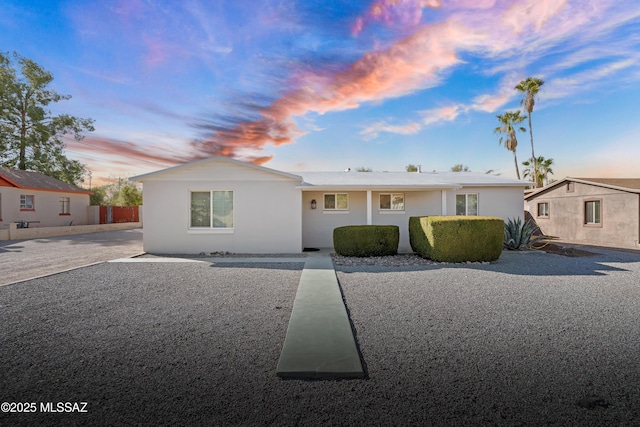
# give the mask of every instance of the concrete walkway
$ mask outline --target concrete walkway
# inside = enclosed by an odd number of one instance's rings
[[[350,322],[338,283],[333,263],[327,250],[308,256],[301,276],[285,340],[276,370],[277,376],[292,378],[363,378],[364,374]]]
[[[266,263],[301,262],[305,263],[300,279],[286,336],[276,371],[277,375],[284,378],[364,378],[364,373],[349,319],[336,276],[329,249],[309,254],[305,257],[280,257],[196,258],[142,257],[117,259],[110,262],[205,262],[213,264]]]

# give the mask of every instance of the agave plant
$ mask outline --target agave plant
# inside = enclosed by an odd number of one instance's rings
[[[530,248],[535,243],[545,239],[545,237],[543,236],[532,237],[536,229],[534,225],[528,220],[523,223],[519,217],[515,219],[510,219],[505,223],[503,248],[509,250],[525,250]]]

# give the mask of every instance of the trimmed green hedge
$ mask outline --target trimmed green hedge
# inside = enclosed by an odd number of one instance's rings
[[[504,237],[504,222],[502,218],[481,216],[429,216],[427,217],[411,217],[409,221],[409,228],[410,242],[412,249],[422,257],[441,262],[489,261],[495,261],[501,256]]]
[[[333,232],[333,242],[336,253],[343,256],[355,256],[359,257],[376,256],[396,255],[399,243],[399,227],[394,225],[360,225],[356,226],[346,226],[335,228]]]

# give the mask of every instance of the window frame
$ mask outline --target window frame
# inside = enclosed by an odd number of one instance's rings
[[[20,197],[20,211],[35,211],[35,195],[31,194],[21,194]],[[27,197],[31,198],[31,204],[27,206]]]
[[[456,194],[455,207],[456,216],[479,216],[479,193],[458,193],[460,194]],[[475,214],[471,215],[469,215],[469,196],[475,196],[476,200],[476,210]],[[458,200],[457,200],[459,196],[464,196],[465,198],[465,213],[463,214],[459,214],[458,211]]]
[[[337,193],[323,193],[323,211],[336,212],[345,212],[349,211],[349,193],[341,193],[335,192]],[[338,208],[338,196],[346,196],[346,208]],[[327,207],[327,203],[326,196],[334,196],[334,208]]]
[[[593,227],[598,228],[602,227],[603,220],[602,199],[585,199],[583,205],[583,226],[588,227]],[[598,222],[588,222],[588,214],[589,212],[588,205],[593,203],[594,208],[591,212],[593,216],[595,221],[596,217],[596,213],[595,209],[596,203],[598,207],[597,216]]]
[[[406,201],[405,197],[405,193],[379,193],[378,197],[379,201],[379,210],[385,212],[405,212],[405,205]],[[393,205],[394,196],[398,196],[399,194],[402,198],[402,208],[394,208]],[[383,208],[382,205],[382,199],[381,201],[382,196],[389,196],[389,208]]]
[[[70,212],[71,198],[67,196],[60,196],[59,199],[59,205],[60,209],[59,214],[61,216],[68,216],[72,214]]]
[[[234,207],[235,203],[235,195],[233,190],[212,190],[190,189],[188,199],[188,228],[188,233],[233,233],[235,221],[235,211]],[[215,220],[214,193],[231,193],[231,207],[230,211],[231,219],[231,226],[215,226]],[[208,214],[209,226],[193,226],[193,193],[204,193],[208,194]]]
[[[550,205],[548,201],[544,201],[542,202],[538,202],[537,204],[536,213],[536,217],[539,218],[548,219],[550,215]],[[540,210],[541,206],[546,206],[546,211],[541,214]]]

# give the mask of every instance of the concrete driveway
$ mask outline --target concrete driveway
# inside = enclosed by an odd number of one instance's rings
[[[131,229],[96,233],[25,240],[0,241],[0,286],[101,262],[113,259],[133,256],[142,253],[142,229]]]

